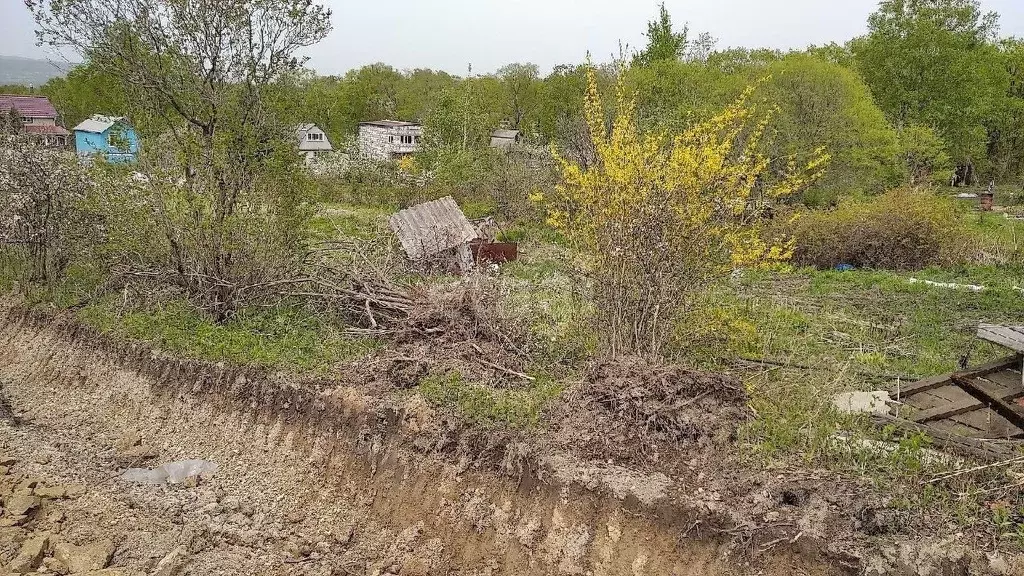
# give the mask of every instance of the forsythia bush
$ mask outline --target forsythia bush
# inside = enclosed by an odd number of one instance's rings
[[[594,72],[589,70],[585,113],[597,161],[585,167],[559,156],[563,179],[547,202],[549,222],[563,233],[577,251],[591,280],[599,332],[608,353],[658,354],[669,335],[671,322],[692,299],[688,297],[715,277],[737,267],[753,267],[777,264],[791,257],[791,244],[762,239],[760,219],[778,199],[789,196],[811,183],[828,160],[821,150],[807,166],[773,167],[775,174],[768,180],[769,159],[759,152],[768,121],[749,101],[751,90],[716,116],[672,138],[661,132],[641,134],[636,122],[634,101],[619,83],[617,112],[609,132]]]

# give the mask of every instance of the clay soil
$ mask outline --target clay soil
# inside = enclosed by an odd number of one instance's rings
[[[455,574],[666,574],[1014,573],[1014,561],[936,539],[909,544],[884,518],[884,495],[821,471],[750,471],[733,450],[736,428],[748,417],[743,389],[727,378],[633,362],[593,367],[588,380],[570,391],[539,430],[495,432],[466,425],[405,390],[382,394],[380,382],[316,381],[236,367],[170,359],[147,348],[111,342],[70,322],[0,310],[0,496],[6,505],[30,502],[28,510],[7,509],[0,517],[0,567],[23,561],[33,545],[46,541],[27,569],[35,573],[77,573],[70,564],[99,551],[95,574],[308,574],[312,575]],[[198,457],[218,464],[217,473],[175,485],[139,485],[120,480],[124,469]]]

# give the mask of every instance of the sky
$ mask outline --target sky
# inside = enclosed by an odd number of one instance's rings
[[[643,48],[646,23],[656,16],[658,0],[320,0],[333,9],[333,31],[323,42],[307,50],[311,66],[322,74],[340,74],[365,64],[384,62],[400,69],[434,68],[463,76],[471,63],[474,73],[489,73],[510,62],[533,62],[545,73],[557,64],[582,62],[589,50],[597,61],[606,61],[619,52],[620,41],[631,49]],[[875,8],[878,0],[665,0],[676,26],[688,21],[691,33],[708,32],[718,39],[717,48],[738,46],[789,49],[834,41],[842,43],[866,31],[866,18]],[[54,58],[54,54],[35,46],[32,20],[21,0],[0,0],[0,55]],[[982,0],[982,8],[999,12],[1002,36],[1024,36],[1024,0]]]

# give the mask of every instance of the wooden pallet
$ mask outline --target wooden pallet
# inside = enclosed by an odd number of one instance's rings
[[[1024,398],[1021,369],[1022,355],[1016,354],[1007,358],[968,370],[931,377],[909,385],[895,388],[889,392],[898,401],[911,408],[904,416],[908,421],[946,433],[981,439],[1024,439],[1024,408],[1016,402]]]

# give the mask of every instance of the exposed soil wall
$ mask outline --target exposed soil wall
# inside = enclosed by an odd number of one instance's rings
[[[158,573],[160,562],[170,555],[179,574],[590,574],[597,575],[838,574],[856,571],[858,566],[823,556],[814,537],[762,545],[741,539],[724,520],[675,504],[671,495],[688,491],[664,474],[577,461],[565,454],[537,452],[524,438],[472,433],[442,419],[415,395],[400,401],[370,397],[356,387],[293,379],[263,372],[162,357],[147,348],[116,345],[77,326],[0,310],[0,455],[15,459],[10,480],[32,477],[44,484],[85,486],[84,495],[74,499],[48,501],[22,526],[0,528],[0,562],[10,562],[24,540],[39,532],[79,545],[109,538],[116,545],[112,565],[139,572]],[[151,486],[128,484],[116,478],[123,468],[191,458],[206,458],[220,465],[216,475],[193,486]]]

